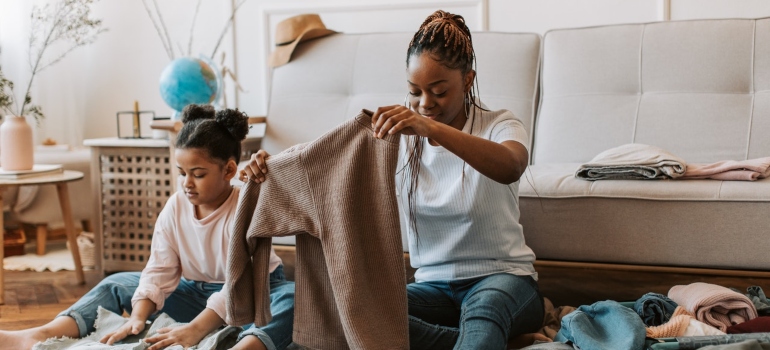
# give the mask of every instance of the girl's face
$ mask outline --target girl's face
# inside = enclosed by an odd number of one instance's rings
[[[475,73],[472,69],[464,75],[460,69],[450,69],[432,58],[428,51],[417,55],[410,56],[407,69],[407,80],[409,92],[408,99],[411,109],[426,117],[454,127],[461,130],[466,120],[464,99],[466,94],[471,88]]]
[[[231,191],[230,181],[235,175],[237,168],[235,161],[231,159],[224,165],[211,159],[204,150],[192,148],[193,149],[176,149],[175,154],[178,170],[180,174],[180,182],[183,190],[188,200],[193,204],[209,212],[214,210],[220,206],[228,197]]]

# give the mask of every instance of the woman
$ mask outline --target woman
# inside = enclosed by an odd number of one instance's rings
[[[505,349],[509,339],[538,330],[542,324],[543,305],[536,281],[537,275],[532,264],[536,256],[525,243],[522,227],[519,223],[518,182],[528,164],[527,135],[521,122],[508,110],[489,111],[476,99],[474,62],[475,58],[470,31],[462,17],[439,10],[428,17],[415,34],[407,52],[407,106],[396,105],[378,108],[372,119],[376,137],[397,133],[410,136],[401,139],[397,187],[402,226],[407,232],[412,266],[416,268],[416,282],[408,285],[411,347],[419,349],[440,348],[469,349]]]
[[[396,176],[401,223],[408,236],[411,263],[416,269],[416,282],[407,286],[410,321],[410,346],[414,349],[505,349],[509,341],[522,334],[535,332],[541,327],[544,313],[542,300],[536,281],[537,275],[532,265],[536,255],[525,245],[522,227],[519,223],[518,182],[528,164],[528,137],[522,124],[509,110],[489,111],[476,99],[474,88],[475,74],[473,67],[475,57],[470,32],[462,17],[442,11],[437,11],[426,19],[414,36],[407,52],[407,106],[395,105],[378,108],[372,118],[375,137],[396,133],[410,136],[401,138],[398,172]],[[265,181],[267,152],[259,151],[240,175],[258,182]],[[529,334],[529,343],[538,337]]]

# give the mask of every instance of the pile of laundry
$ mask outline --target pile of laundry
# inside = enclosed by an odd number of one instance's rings
[[[602,301],[578,307],[564,306],[556,307],[546,298],[544,325],[538,333],[553,341],[549,342],[539,341],[522,349],[530,350],[565,349],[592,349],[597,350],[610,349],[644,349],[663,338],[675,338],[679,343],[679,349],[707,349],[711,350],[744,349],[770,349],[770,303],[760,286],[750,286],[745,293],[713,284],[698,282],[687,285],[678,285],[671,288],[667,295],[649,292],[634,302]]]

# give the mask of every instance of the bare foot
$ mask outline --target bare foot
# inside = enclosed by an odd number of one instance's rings
[[[36,329],[28,329],[30,330],[10,331],[0,331],[0,350],[13,350],[30,349],[38,342],[47,339],[43,333]]]
[[[534,344],[535,341],[547,342],[551,342],[553,340],[540,333],[529,333],[527,334],[523,334],[517,337],[510,340],[507,345],[507,349],[518,349],[526,347],[530,345]]]

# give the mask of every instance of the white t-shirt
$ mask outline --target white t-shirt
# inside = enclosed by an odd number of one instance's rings
[[[139,284],[132,299],[132,305],[142,299],[149,299],[155,303],[158,311],[163,308],[165,300],[177,287],[182,276],[188,280],[212,283],[225,283],[228,249],[237,206],[240,189],[236,187],[222,205],[202,220],[196,219],[194,206],[184,195],[184,191],[177,191],[168,200],[156,221],[152,240],[150,257],[141,275]],[[209,299],[207,307],[211,308],[224,319],[225,315],[225,297],[218,292],[213,294]],[[271,249],[270,272],[274,271],[283,261]]]
[[[396,188],[402,229],[407,233],[411,264],[417,271],[415,277],[417,281],[442,281],[464,279],[502,273],[538,277],[532,265],[535,259],[533,251],[526,245],[519,217],[518,190],[519,180],[509,185],[501,184],[481,174],[457,156],[443,147],[430,145],[427,139],[423,139],[423,151],[416,196],[415,211],[417,234],[413,230],[409,216],[408,193],[410,181],[407,170],[402,172],[413,137],[402,137],[399,154],[399,164],[396,176]],[[527,147],[528,139],[524,126],[509,110],[486,111],[476,108],[461,131],[499,143],[510,140],[518,142]]]

